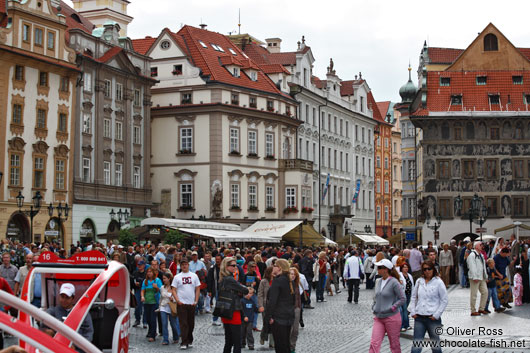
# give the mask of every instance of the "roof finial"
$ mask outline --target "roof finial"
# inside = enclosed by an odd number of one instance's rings
[[[302,44],[305,44],[305,37],[303,34],[302,39]]]
[[[241,34],[241,18],[240,13],[240,9],[239,7],[239,11],[238,22],[239,34]]]
[[[410,58],[409,60],[409,64],[408,68],[409,74],[409,81],[413,81],[411,79],[411,75],[412,67],[411,69]]]

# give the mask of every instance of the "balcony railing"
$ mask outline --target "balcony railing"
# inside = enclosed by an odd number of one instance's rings
[[[313,162],[308,160],[294,159],[280,159],[280,163],[279,167],[282,169],[289,170],[299,170],[308,172],[312,172],[313,170]]]

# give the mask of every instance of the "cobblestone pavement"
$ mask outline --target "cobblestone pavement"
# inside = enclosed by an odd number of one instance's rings
[[[444,332],[441,337],[455,344],[463,344],[481,341],[489,345],[485,347],[473,349],[467,348],[444,348],[442,352],[530,352],[530,305],[516,307],[501,314],[493,313],[487,316],[471,317],[469,309],[469,289],[463,289],[453,285],[449,290],[449,304],[442,318]],[[305,328],[300,328],[296,352],[305,353],[317,352],[322,353],[339,353],[368,352],[369,348],[373,318],[371,312],[373,291],[368,291],[361,286],[359,304],[347,304],[346,299],[346,290],[335,296],[326,296],[327,303],[312,303],[317,309],[304,311]],[[194,332],[194,346],[187,351],[199,353],[222,352],[224,341],[224,332],[222,327],[212,326],[210,313],[196,316],[196,324]],[[162,346],[160,335],[154,343],[147,342],[145,336],[148,330],[140,328],[130,328],[130,352],[173,352],[179,348],[177,345]],[[491,338],[509,345],[511,341],[526,339],[525,345],[526,349],[496,349],[491,347]],[[403,352],[410,352],[412,345],[412,330],[401,334],[401,347]],[[259,345],[259,335],[255,332],[256,350],[273,352],[268,347]],[[390,352],[387,338],[384,339],[381,352]],[[502,333],[497,335],[483,330],[502,329]],[[6,345],[15,344],[14,339],[6,339]],[[466,328],[475,330],[463,333]],[[258,324],[261,326],[261,316]],[[424,352],[431,351],[424,348]],[[485,328],[479,332],[480,327]],[[455,332],[457,327],[459,332]]]

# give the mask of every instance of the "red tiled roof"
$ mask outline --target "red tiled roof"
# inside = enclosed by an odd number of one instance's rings
[[[107,62],[114,57],[120,53],[120,52],[124,49],[118,46],[114,46],[105,53],[104,55],[97,59],[96,60],[102,63],[106,63]]]
[[[219,55],[219,60],[221,64],[221,65],[226,66],[230,65],[239,66],[243,66],[243,64],[236,58],[232,55],[228,54],[220,56]]]
[[[149,36],[142,39],[136,39],[132,40],[133,48],[134,50],[140,54],[145,55],[152,45],[157,39]]]
[[[61,12],[66,18],[66,24],[68,29],[80,29],[90,34],[91,34],[95,26],[91,22],[69,6],[63,1],[60,1]],[[57,9],[54,8],[55,13],[58,13]]]
[[[282,65],[280,64],[263,64],[259,66],[263,72],[267,74],[280,73],[284,73],[288,75],[292,74]]]
[[[322,80],[316,76],[311,76],[311,81],[317,88],[322,89],[327,86],[327,80]]]
[[[382,116],[386,117],[386,115],[387,113],[391,102],[389,101],[385,101],[383,102],[377,102],[377,106]]]
[[[383,118],[376,102],[371,91],[367,93],[367,100],[368,106],[372,108],[373,114],[373,119],[381,123],[386,123]]]
[[[415,112],[414,115],[419,116],[428,115],[428,112],[467,111],[528,111],[528,106],[524,100],[524,95],[530,94],[530,72],[526,71],[474,71],[460,72],[432,71],[427,73],[427,104],[426,108]],[[489,94],[500,94],[500,104],[489,105]],[[462,95],[462,105],[450,105],[452,95]],[[487,81],[486,85],[476,85],[476,76],[487,76]],[[440,86],[440,77],[450,77],[450,86]],[[513,84],[512,76],[523,76],[523,84]]]
[[[199,68],[204,76],[209,76],[209,81],[215,81],[281,95],[285,97],[290,97],[279,90],[274,83],[263,71],[258,71],[258,78],[255,82],[246,75],[242,75],[239,77],[235,77],[224,67],[219,63],[219,57],[229,55],[231,49],[237,54],[236,59],[241,60],[245,59],[243,53],[227,36],[214,32],[186,25],[180,29],[177,35],[182,37],[185,47],[189,51],[189,55],[195,66]],[[214,50],[211,45],[212,43],[222,48],[224,53]],[[207,48],[202,47],[199,40],[206,44]]]
[[[450,64],[454,62],[464,51],[464,49],[445,48],[433,47],[429,47],[428,49],[429,63],[434,64]],[[517,48],[524,56],[530,60],[530,48]]]
[[[296,56],[297,52],[289,52],[271,53],[265,48],[255,43],[249,43],[244,46],[244,50],[247,55],[258,64],[280,64],[286,66],[296,65]],[[305,53],[311,48],[305,47],[300,53]]]
[[[341,88],[340,92],[341,96],[350,96],[354,94],[354,90],[353,85],[360,85],[366,81],[363,79],[357,79],[355,80],[350,80],[342,81],[341,84]]]

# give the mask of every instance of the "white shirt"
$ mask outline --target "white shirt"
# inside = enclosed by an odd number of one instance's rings
[[[304,275],[300,273],[299,275],[300,279],[300,283],[301,287],[305,290],[309,290],[309,285],[305,276],[306,275]]]
[[[444,282],[438,277],[433,277],[427,284],[422,276],[417,281],[411,295],[411,300],[408,309],[411,316],[418,314],[428,316],[432,316],[436,319],[440,318],[448,303],[447,291]]]
[[[192,305],[195,303],[195,299],[196,287],[200,287],[200,281],[198,277],[194,272],[188,271],[187,273],[181,272],[175,276],[172,282],[172,287],[176,288],[177,296],[179,301],[184,304]]]
[[[360,258],[356,256],[350,256],[347,260],[345,264],[345,266],[343,274],[344,279],[348,280],[349,279],[360,279],[360,272],[364,273],[364,269],[362,264]]]
[[[399,257],[398,255],[395,255],[393,256],[391,261],[394,266],[395,268],[396,266],[396,264]]]
[[[388,282],[390,278],[390,276],[385,279],[383,279],[381,278],[380,292],[381,291],[382,291],[384,287]]]

